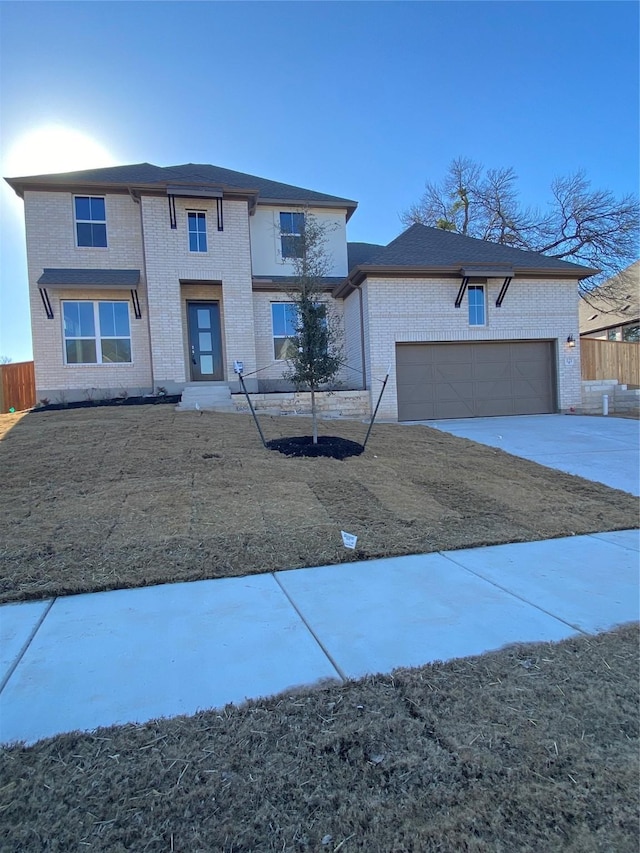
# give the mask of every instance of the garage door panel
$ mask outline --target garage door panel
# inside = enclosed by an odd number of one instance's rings
[[[411,420],[549,413],[555,411],[555,352],[552,342],[546,341],[508,342],[490,342],[396,345],[398,415],[400,420]]]
[[[484,400],[480,398],[475,401],[474,412],[473,416],[478,417],[503,416],[509,416],[514,414],[514,407],[513,400],[509,399],[500,399]]]
[[[472,359],[472,345],[466,344],[457,344],[452,346],[427,345],[426,348],[431,348],[432,352],[429,357],[435,364],[448,366],[456,364],[468,364]]]
[[[472,375],[468,363],[462,364],[457,364],[439,364],[434,366],[434,372],[433,379],[437,382],[464,381],[469,379]]]
[[[401,372],[402,378],[402,384],[411,385],[415,385],[434,381],[435,377],[434,368],[430,365],[418,365],[410,364],[403,367]]]
[[[457,400],[472,401],[474,396],[473,387],[473,382],[467,381],[465,382],[443,382],[435,384],[433,393],[437,401],[448,401]]]
[[[512,375],[511,365],[503,361],[502,363],[494,362],[476,363],[472,364],[472,372],[474,379],[481,380],[503,380],[508,381]]]

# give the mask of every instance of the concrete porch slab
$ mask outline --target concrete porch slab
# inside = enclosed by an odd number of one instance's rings
[[[279,572],[277,578],[328,654],[347,677],[357,678],[366,674],[391,671],[395,667],[413,667],[436,661],[478,654],[515,642],[559,640],[576,633],[572,627],[484,581],[439,554],[430,554]]]
[[[567,538],[446,552],[447,558],[514,595],[527,601],[584,632],[597,633],[640,618],[640,586],[637,551],[594,536],[578,536]]]
[[[0,742],[23,740],[29,743],[58,733],[196,712],[200,709],[219,707],[326,679],[335,680],[339,677],[292,607],[271,574],[74,596],[57,599],[0,696]]]

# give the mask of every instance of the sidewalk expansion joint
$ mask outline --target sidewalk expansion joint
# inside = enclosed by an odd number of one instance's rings
[[[53,597],[36,623],[27,639],[20,650],[15,660],[9,668],[5,676],[0,682],[0,694],[2,692],[24,656],[40,627],[57,599],[57,597]]]
[[[585,534],[591,538],[595,538],[608,543],[624,549],[633,553],[637,553],[637,549],[633,548],[611,539],[606,539],[600,538],[609,533],[624,532],[628,532],[631,530],[635,532],[636,528],[630,529],[625,529],[618,531],[604,531],[595,533]]]
[[[332,656],[309,623],[295,602],[279,579],[276,574],[272,572],[271,574],[274,579],[306,628],[314,639],[322,651],[338,674],[341,679],[345,682],[349,681],[349,678]]]
[[[513,597],[554,619],[564,624],[583,635],[592,637],[592,633],[573,624],[544,608],[534,603],[521,595],[494,581],[451,557],[449,552],[437,552],[456,565]]]

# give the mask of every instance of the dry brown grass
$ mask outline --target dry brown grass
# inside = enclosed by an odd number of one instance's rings
[[[250,416],[207,413],[176,413],[166,405],[118,409],[97,408],[0,417],[6,430],[0,446],[3,486],[0,502],[0,602],[72,593],[246,574],[361,559],[563,536],[637,526],[639,501],[630,495],[519,459],[495,449],[420,426],[376,425],[365,453],[347,460],[291,458],[263,449]],[[261,419],[267,439],[309,433],[307,419],[265,417]],[[358,422],[325,421],[320,431],[361,442],[367,427]],[[339,530],[358,534],[358,551],[345,551]]]
[[[4,851],[146,851],[150,853],[292,853],[296,851],[391,853],[615,853],[636,853],[638,846],[638,631],[636,625],[596,637],[581,637],[558,644],[517,645],[488,655],[368,678],[358,682],[264,700],[186,718],[60,736],[27,749],[17,747],[0,752],[0,848]]]

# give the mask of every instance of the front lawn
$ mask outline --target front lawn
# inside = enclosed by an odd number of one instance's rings
[[[637,526],[639,501],[630,495],[514,457],[498,450],[420,426],[376,425],[364,454],[341,461],[325,458],[290,458],[263,448],[250,416],[203,412],[177,413],[168,407],[147,406],[122,409],[101,408],[0,416],[0,462],[4,479],[0,500],[0,602],[169,582],[233,576],[387,556],[548,538]],[[261,417],[266,439],[309,434],[311,422],[305,418]],[[320,432],[362,442],[367,427],[359,422],[323,421]],[[358,535],[357,551],[344,549],[340,530]]]

